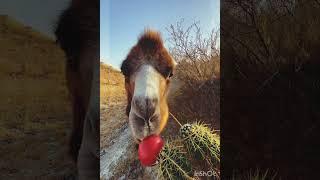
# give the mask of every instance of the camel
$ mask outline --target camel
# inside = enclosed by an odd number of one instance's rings
[[[65,53],[66,57],[66,78],[68,89],[72,99],[73,119],[73,123],[72,132],[70,140],[70,153],[74,161],[78,168],[79,179],[99,179],[99,140],[100,136],[99,119],[99,89],[99,68],[99,25],[100,21],[99,16],[99,0],[90,1],[82,0],[73,0],[68,8],[60,15],[55,31],[56,41]]]
[[[129,121],[129,125],[134,140],[137,144],[142,141],[142,139],[152,134],[156,134],[159,135],[163,130],[167,124],[169,113],[167,98],[171,78],[176,67],[176,63],[164,46],[160,33],[150,29],[146,29],[144,33],[140,37],[137,43],[130,51],[126,58],[122,63],[121,67],[121,71],[125,77],[125,86],[127,97],[127,106],[126,111]]]

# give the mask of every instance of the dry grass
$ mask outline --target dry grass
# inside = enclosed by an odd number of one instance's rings
[[[106,104],[106,102],[110,97],[110,103],[115,102],[119,100],[123,100],[125,96],[124,81],[124,77],[119,70],[114,69],[113,67],[103,63],[101,63],[100,66],[100,81],[101,85],[100,88],[101,92],[100,94],[102,98],[99,100],[101,100],[101,104]]]
[[[101,63],[100,66],[100,145],[101,149],[107,146],[110,142],[107,140],[111,140],[114,134],[114,132],[127,122],[127,117],[125,114],[126,100],[126,96],[124,84],[124,78],[120,71],[117,70],[108,65]]]
[[[222,4],[221,12],[226,19],[221,26],[224,40],[222,44],[223,51],[224,83],[223,96],[227,98],[223,99],[223,130],[229,133],[224,133],[224,153],[229,155],[224,158],[224,171],[226,176],[238,171],[240,175],[246,173],[251,169],[258,168],[262,171],[269,169],[273,170],[284,179],[317,179],[319,175],[315,172],[318,168],[319,154],[318,142],[319,130],[319,88],[318,84],[320,75],[319,70],[319,18],[320,6],[314,1],[294,1],[294,6],[289,7],[293,1],[269,1],[262,11],[258,10],[261,6],[257,5],[258,1],[244,2],[237,2],[229,1]]]
[[[191,73],[194,69],[193,64],[184,62],[183,66],[178,66],[177,74],[176,74],[179,84],[179,89],[174,94],[170,100],[170,104],[171,112],[183,123],[189,123],[197,121],[201,121],[208,124],[215,129],[220,129],[220,81],[219,77],[220,75],[219,71],[220,67],[220,64],[215,62],[211,67],[214,72],[214,76],[209,77],[204,79],[198,79],[197,73]],[[187,69],[189,71],[184,71]]]
[[[68,136],[71,124],[71,110],[65,83],[64,60],[64,53],[55,45],[54,41],[32,30],[31,28],[25,27],[6,16],[0,16],[0,79],[1,83],[0,94],[0,155],[2,158],[2,163],[0,163],[0,179],[6,179],[10,177],[28,177],[59,176],[72,171],[73,167],[67,156],[67,152]]]

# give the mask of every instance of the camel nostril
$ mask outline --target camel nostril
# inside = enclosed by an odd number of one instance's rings
[[[154,122],[158,120],[159,119],[159,115],[158,114],[154,114],[149,120],[150,122]]]
[[[147,99],[146,100],[146,106],[145,119],[150,120],[151,120],[151,119],[155,113],[157,105],[158,100],[155,98],[149,98]]]
[[[140,126],[138,127],[144,126],[145,122],[145,119],[136,113],[131,113],[132,119],[136,124],[136,125]]]
[[[146,120],[150,120],[151,117],[155,114],[157,106],[158,106],[158,99],[156,98],[138,98],[138,97],[133,99],[133,103],[132,103],[134,107],[138,114]]]
[[[135,117],[135,118],[138,125],[140,126],[144,126],[145,124],[145,119],[142,118],[138,116]]]
[[[157,102],[158,104],[158,99],[156,98],[148,98],[147,97],[146,102],[147,105],[156,106]]]

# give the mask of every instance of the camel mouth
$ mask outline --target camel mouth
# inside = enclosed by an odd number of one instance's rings
[[[136,143],[139,144],[143,141],[142,140],[138,138],[135,138]]]

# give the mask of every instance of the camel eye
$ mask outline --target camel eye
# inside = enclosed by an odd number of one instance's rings
[[[172,77],[173,76],[173,72],[171,71],[169,75],[169,77]]]
[[[166,74],[167,76],[167,78],[171,78],[173,75],[173,71],[170,69],[168,69]]]

